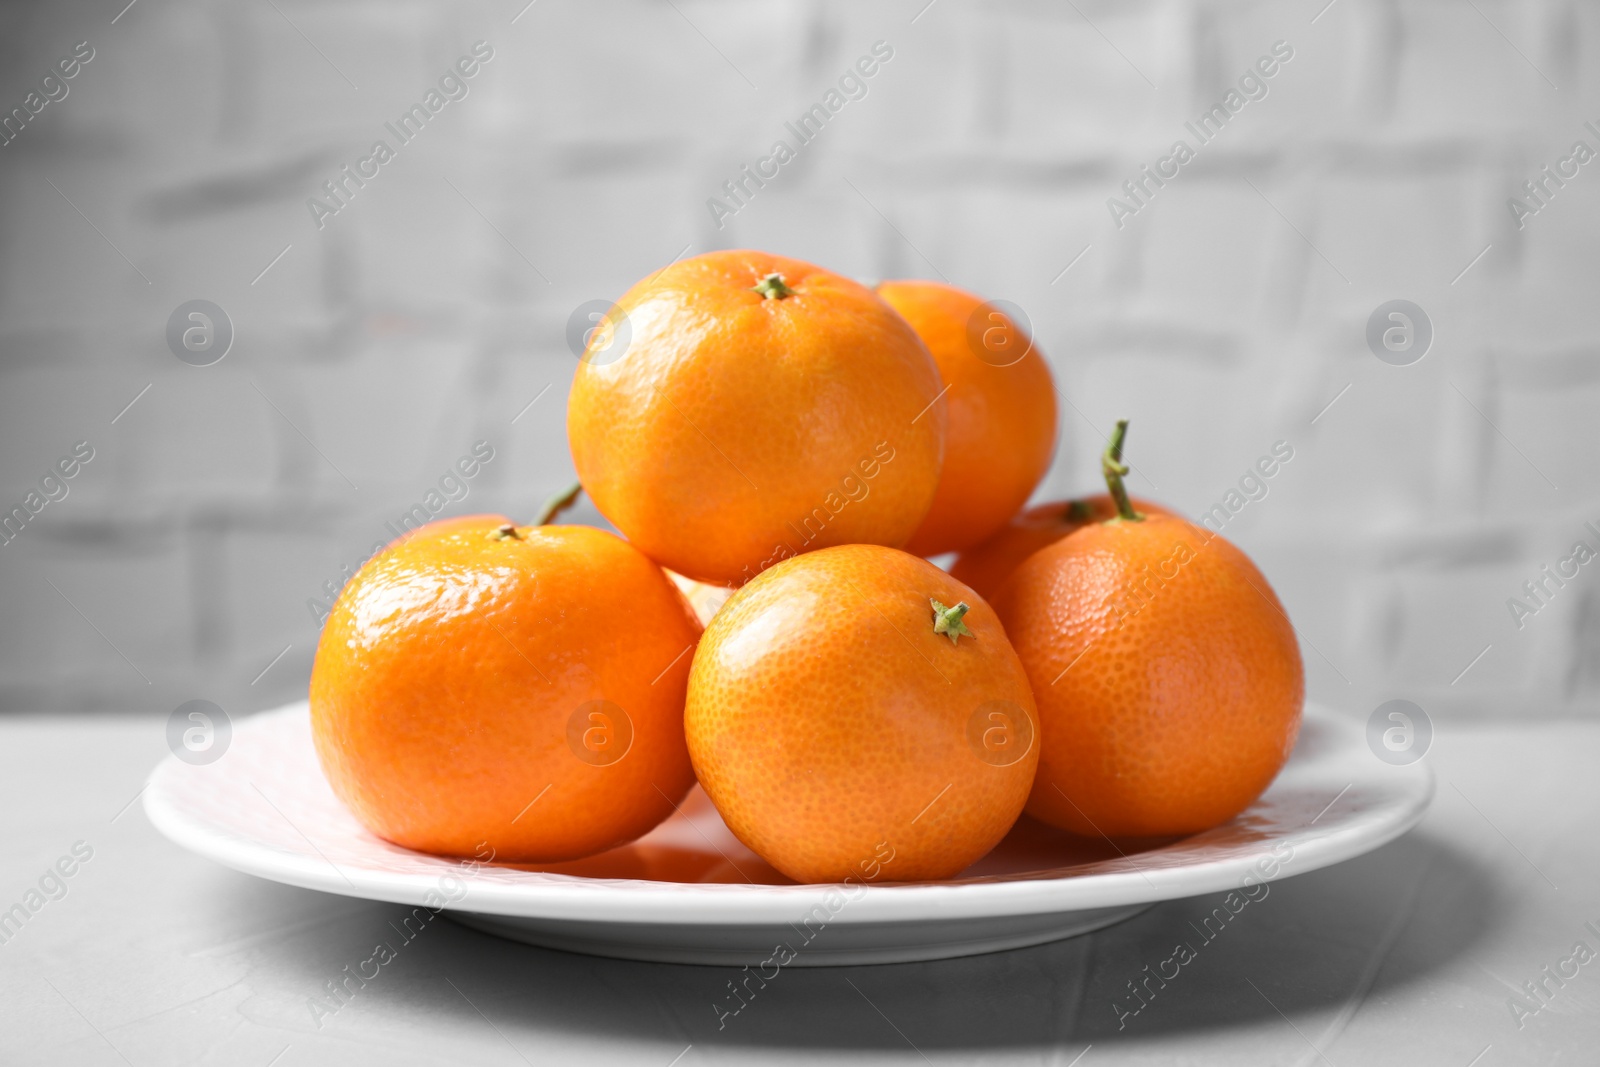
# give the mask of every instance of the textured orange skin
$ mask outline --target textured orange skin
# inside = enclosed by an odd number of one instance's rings
[[[1041,760],[1027,812],[1043,822],[1082,834],[1118,837],[1187,834],[1219,825],[1240,813],[1266,789],[1286,761],[1298,734],[1304,694],[1303,667],[1294,632],[1269,584],[1250,560],[1231,543],[1179,518],[1155,516],[1142,521],[1093,524],[1027,558],[1002,589],[995,606],[1031,678],[1041,720]],[[1128,592],[1146,580],[1153,591],[1141,609]],[[1118,628],[1118,606],[1128,613]]]
[[[609,364],[580,363],[568,402],[568,437],[577,472],[596,507],[644,553],[688,578],[727,585],[744,583],[779,558],[839,543],[903,544],[932,503],[944,451],[945,411],[935,400],[942,387],[934,360],[906,322],[868,288],[800,261],[752,251],[723,251],[683,260],[637,284],[617,302],[627,318],[632,338],[624,355]],[[768,273],[780,273],[795,295],[772,300],[751,289]],[[590,344],[610,345],[610,334],[598,330]]]
[[[309,686],[313,735],[322,768],[335,792],[373,834],[405,847],[447,856],[481,855],[486,843],[501,862],[552,862],[589,855],[630,841],[666,818],[694,781],[681,726],[690,655],[667,665],[698,640],[700,627],[675,587],[652,561],[612,534],[582,526],[519,527],[520,539],[493,540],[490,533],[509,520],[486,514],[428,524],[370,560],[343,590],[324,626]],[[633,726],[632,745],[617,762],[598,767],[580,760],[567,743],[568,720],[580,704],[603,697],[624,708]]]
[[[992,600],[1011,573],[1032,554],[1093,522],[1102,522],[1117,515],[1116,505],[1107,493],[1074,501],[1057,501],[1040,504],[1016,515],[988,539],[961,554],[950,567],[950,573],[982,595]],[[1146,515],[1174,515],[1169,509],[1138,498],[1130,498],[1135,510]],[[1071,514],[1074,503],[1087,507],[1087,514],[1081,517]]]
[[[988,700],[1010,700],[1036,724],[1033,700],[1023,669],[991,607],[926,560],[880,546],[841,546],[782,561],[736,593],[710,623],[695,657],[684,718],[690,751],[702,785],[736,837],[783,873],[801,882],[938,879],[955,875],[984,855],[1006,834],[1022,810],[1034,777],[1037,743],[1008,767],[981,760],[967,741],[968,720]],[[964,622],[974,635],[954,644],[934,631],[930,599],[971,605]]]
[[[1049,365],[1036,346],[1030,346],[1020,360],[1001,368],[979,358],[969,341],[968,323],[984,302],[979,296],[931,281],[897,281],[880,284],[876,292],[906,319],[931,351],[947,387],[948,422],[944,463],[938,488],[929,512],[904,548],[922,557],[969,548],[999,530],[1027,501],[1053,459],[1057,430],[1057,403]],[[1009,341],[1023,345],[1023,333],[1000,312],[993,311],[1004,323]]]

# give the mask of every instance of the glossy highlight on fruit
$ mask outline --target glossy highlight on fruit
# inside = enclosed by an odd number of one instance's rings
[[[662,569],[609,532],[581,526],[515,526],[502,516],[482,515],[441,521],[422,528],[372,558],[342,591],[325,624],[311,676],[312,734],[323,769],[334,791],[373,834],[405,847],[447,856],[483,855],[486,845],[500,862],[554,862],[593,854],[632,840],[666,818],[694,782],[682,728],[684,692],[699,624]]]
[[[618,301],[614,334],[598,329],[590,343],[610,351],[613,336],[627,334],[626,350],[614,358],[581,361],[568,401],[568,438],[578,474],[598,509],[645,554],[684,576],[725,585],[743,584],[780,559],[831,545],[857,543],[901,545],[912,535],[933,501],[944,453],[946,416],[937,366],[914,330],[878,296],[855,282],[800,261],[753,251],[721,251],[677,262],[641,281]]]
[[[734,835],[783,873],[803,883],[863,878],[861,863],[879,859],[882,880],[904,881],[952,877],[986,854],[1012,826],[1027,798],[1037,758],[1035,709],[1024,671],[992,609],[968,589],[923,559],[885,547],[856,545],[823,549],[778,564],[735,593],[710,623],[695,656],[684,719],[690,750],[701,783]]]

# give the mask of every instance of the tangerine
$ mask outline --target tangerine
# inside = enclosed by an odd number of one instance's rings
[[[662,569],[614,534],[583,526],[515,526],[500,516],[481,514],[427,524],[367,562],[342,591],[324,625],[311,676],[312,739],[332,789],[373,834],[404,847],[447,856],[479,855],[486,843],[501,861],[533,863],[575,859],[630,841],[669,816],[694,782],[681,722],[689,664],[701,627]]]
[[[675,263],[630,288],[592,336],[576,374],[568,404],[568,438],[579,477],[600,511],[647,555],[686,577],[725,585],[742,584],[777,560],[831,545],[858,543],[900,545],[913,534],[935,496],[944,449],[945,417],[938,369],[921,340],[897,313],[866,287],[807,263],[754,251],[718,251]]]
[[[986,598],[993,599],[1006,579],[1030,555],[1092,523],[1106,520],[1117,516],[1117,506],[1109,494],[1098,494],[1084,498],[1039,504],[1016,515],[998,531],[981,543],[961,553],[950,567],[950,573]],[[1172,515],[1168,509],[1139,498],[1130,498],[1135,510],[1146,515],[1157,514]]]
[[[1222,538],[1177,516],[1137,516],[1120,483],[1123,421],[1105,455],[1107,478],[1120,512],[1116,518],[1090,524],[1030,556],[1017,568],[996,599],[997,610],[1031,679],[1040,717],[1040,764],[1026,811],[1043,822],[1078,833],[1110,837],[1188,834],[1216,826],[1238,815],[1264,791],[1284,764],[1297,738],[1304,695],[1303,667],[1294,631],[1269,583],[1243,552]]]
[[[772,866],[798,882],[938,879],[957,874],[988,852],[1012,826],[1028,796],[1037,759],[1035,708],[1025,673],[993,610],[969,589],[923,559],[883,546],[831,547],[780,562],[735,593],[711,621],[694,658],[684,719],[689,748],[700,782],[733,833]]]
[[[1049,365],[1035,344],[1007,314],[972,293],[928,280],[882,282],[877,293],[909,322],[934,357],[947,391],[948,419],[944,463],[932,507],[904,548],[923,557],[969,548],[997,531],[1023,506],[1050,466],[1054,453],[1057,428],[1056,396]]]

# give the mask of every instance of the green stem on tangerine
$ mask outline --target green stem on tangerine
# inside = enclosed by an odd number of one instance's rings
[[[767,275],[751,289],[768,299],[781,299],[794,295],[795,291],[786,284],[781,274],[773,273]]]
[[[534,526],[546,525],[575,504],[582,491],[581,481],[575,481],[566,489],[552,496],[545,501],[533,523]]]
[[[944,634],[949,637],[952,643],[958,643],[961,636],[975,637],[964,624],[963,617],[970,609],[968,604],[961,602],[952,607],[947,607],[935,599],[929,599],[934,613],[934,621],[933,630],[935,634]]]
[[[1116,504],[1118,513],[1117,518],[1110,521],[1143,521],[1144,515],[1134,511],[1122,479],[1129,473],[1129,468],[1122,460],[1123,447],[1129,423],[1128,419],[1119,419],[1102,456],[1102,470],[1109,492]]]

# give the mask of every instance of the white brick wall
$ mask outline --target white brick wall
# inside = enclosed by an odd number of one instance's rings
[[[317,632],[306,604],[479,438],[498,451],[457,510],[528,511],[571,473],[561,416],[573,365],[562,331],[576,304],[619,292],[681,251],[750,245],[811,259],[862,278],[934,275],[1025,307],[1066,397],[1060,455],[1040,495],[1093,489],[1098,445],[1115,416],[1130,415],[1137,489],[1198,515],[1279,438],[1297,455],[1227,530],[1269,573],[1304,637],[1312,694],[1362,717],[1383,698],[1409,696],[1435,715],[1591,715],[1600,704],[1600,595],[1588,570],[1517,632],[1504,601],[1600,517],[1592,413],[1600,396],[1595,250],[1600,230],[1600,165],[1586,168],[1519,232],[1504,200],[1599,121],[1600,8],[1572,1],[1351,0],[1269,3],[1187,0],[874,4],[640,0],[611,4],[294,2],[264,5],[173,0],[132,6],[68,3],[0,12],[0,106],[15,107],[54,61],[86,38],[97,55],[0,156],[0,501],[9,507],[74,441],[89,439],[97,457],[0,555],[0,708],[169,708],[200,696],[241,714],[303,693]],[[479,38],[496,49],[470,86],[319,232],[304,203]],[[1280,38],[1296,50],[1258,99],[1120,231],[1105,204]],[[719,231],[704,203],[880,39],[895,55],[794,162]],[[1382,365],[1364,347],[1367,314],[1395,296],[1421,303],[1436,325],[1433,352],[1410,368]],[[238,336],[226,360],[195,369],[166,351],[167,314],[196,296],[227,308]]]

